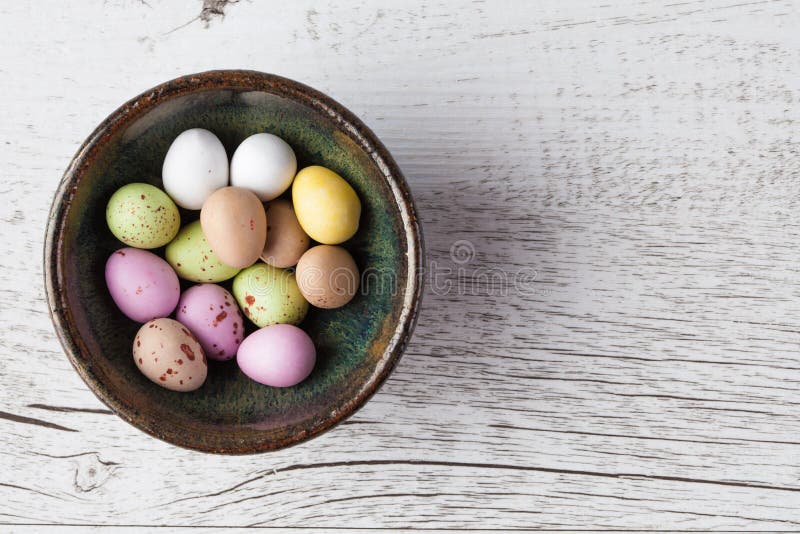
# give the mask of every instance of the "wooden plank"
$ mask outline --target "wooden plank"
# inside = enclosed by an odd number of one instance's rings
[[[98,1],[76,5],[60,2],[0,3],[0,79],[4,89],[0,127],[0,237],[0,391],[0,524],[21,532],[39,528],[24,524],[117,525],[122,529],[232,526],[417,529],[562,528],[797,530],[800,523],[800,419],[798,343],[800,305],[795,248],[800,229],[796,219],[800,145],[796,137],[800,16],[793,2],[712,0],[662,4],[628,2],[334,2],[238,3],[224,6],[224,17],[195,2]],[[147,437],[107,412],[72,371],[52,331],[43,297],[40,257],[49,202],[64,168],[81,141],[118,103],[155,84],[183,73],[222,67],[243,67],[279,73],[323,89],[365,119],[392,151],[408,177],[423,221],[430,271],[419,327],[405,357],[383,390],[347,424],[307,444],[266,456],[229,458],[185,452]]]

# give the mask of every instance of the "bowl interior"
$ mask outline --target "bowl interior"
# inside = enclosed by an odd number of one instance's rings
[[[326,113],[316,100],[303,101],[278,91],[202,86],[194,90],[163,96],[149,109],[118,118],[116,125],[109,125],[81,164],[72,170],[77,184],[65,200],[58,266],[67,334],[76,345],[72,361],[97,394],[128,421],[163,439],[186,447],[219,452],[248,452],[276,448],[313,435],[356,408],[353,403],[394,363],[386,355],[397,341],[397,327],[403,313],[409,269],[407,252],[409,246],[400,206],[385,173],[359,141],[359,135],[343,127],[338,113]],[[140,325],[121,315],[104,286],[104,265],[111,252],[124,246],[113,237],[105,224],[105,206],[113,191],[129,182],[145,182],[161,187],[161,165],[171,142],[183,129],[203,127],[218,135],[230,156],[244,138],[258,132],[271,132],[286,140],[297,153],[299,168],[316,163],[330,168],[344,177],[357,191],[363,206],[358,235],[343,245],[351,252],[362,273],[362,289],[348,305],[336,310],[311,309],[301,325],[311,336],[317,349],[317,364],[311,376],[296,387],[281,389],[259,385],[241,374],[235,362],[211,362],[206,385],[192,393],[174,393],[152,383],[137,370],[132,357],[132,341]],[[199,217],[199,212],[181,211],[183,225]],[[250,333],[256,328],[247,321]]]

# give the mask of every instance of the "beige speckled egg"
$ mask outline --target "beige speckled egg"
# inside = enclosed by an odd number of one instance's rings
[[[224,264],[238,268],[246,268],[257,261],[265,245],[267,230],[267,221],[263,204],[254,193],[242,188],[230,186],[219,189],[209,196],[202,207],[200,219],[203,232],[212,249]]]
[[[207,361],[201,345],[190,331],[179,322],[168,318],[158,318],[145,323],[140,329],[134,339],[133,352],[134,361],[141,372],[153,382],[167,389],[183,392],[196,390],[205,382],[207,374]]]
[[[286,268],[296,265],[303,253],[308,249],[310,242],[309,236],[305,233],[300,225],[290,201],[283,199],[277,199],[265,205],[267,220],[267,236],[265,245],[261,255],[262,260],[269,265],[280,268]]]
[[[325,245],[318,245],[308,250],[299,260],[296,270],[296,279],[301,293],[310,304],[316,307],[329,309],[341,307],[348,303],[355,295],[359,286],[359,272],[354,260],[347,250],[339,246]]]

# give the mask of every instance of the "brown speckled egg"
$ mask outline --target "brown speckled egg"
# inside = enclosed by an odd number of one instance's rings
[[[267,236],[265,245],[260,258],[269,265],[280,268],[286,268],[296,265],[302,255],[309,247],[310,239],[300,225],[290,202],[284,199],[278,199],[266,204],[267,226]]]
[[[310,304],[316,307],[329,309],[341,307],[348,303],[355,295],[359,286],[359,271],[351,255],[343,247],[328,245],[318,245],[305,252],[298,262],[296,270],[296,279],[301,293]]]
[[[263,204],[253,192],[242,188],[229,186],[217,190],[209,196],[203,205],[200,218],[202,230],[213,251],[224,264],[241,269],[248,267],[257,261],[265,245],[267,230],[267,222]]]
[[[154,383],[171,390],[184,392],[196,390],[205,382],[207,374],[207,360],[200,343],[187,328],[175,320],[167,318],[158,318],[143,324],[134,339],[133,350],[134,361],[141,372]]]

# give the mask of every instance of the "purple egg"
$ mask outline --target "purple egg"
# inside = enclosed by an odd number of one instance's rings
[[[200,284],[187,289],[182,295],[178,304],[176,315],[176,319],[190,330],[196,336],[208,358],[221,361],[229,360],[236,356],[240,344],[243,337],[244,321],[235,299],[228,291],[216,284]]]
[[[275,324],[261,328],[244,339],[238,349],[237,362],[243,373],[255,381],[265,385],[277,387],[288,387],[298,384],[308,377],[315,365],[316,353],[312,340],[304,331],[295,326],[287,324]]]
[[[166,261],[151,252],[134,248],[123,248],[113,253],[107,261],[105,269],[106,284],[114,302],[127,317],[135,321],[142,323],[155,319],[169,316],[177,304],[180,294],[180,288],[177,275]]]

